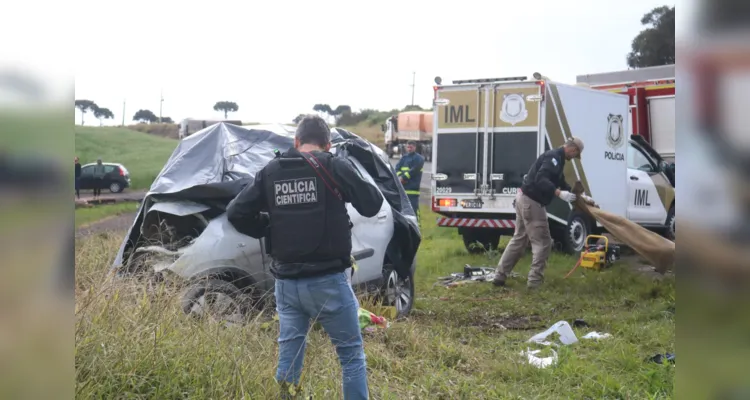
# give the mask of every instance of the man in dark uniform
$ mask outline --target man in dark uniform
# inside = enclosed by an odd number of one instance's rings
[[[503,286],[507,277],[523,255],[529,240],[532,248],[532,262],[526,285],[532,289],[538,287],[543,282],[546,265],[552,246],[552,241],[545,207],[551,203],[555,196],[567,202],[572,202],[576,200],[575,194],[571,193],[571,187],[565,182],[564,169],[566,161],[575,158],[580,158],[584,145],[580,138],[570,137],[563,146],[546,152],[539,157],[532,166],[524,179],[522,186],[515,199],[516,226],[514,235],[505,249],[499,262],[493,284],[497,286]],[[594,203],[590,197],[583,195],[586,202]]]
[[[273,259],[272,272],[276,278],[275,295],[280,324],[279,347],[279,360],[276,379],[282,386],[282,395],[288,395],[290,385],[299,385],[302,369],[306,337],[311,319],[320,322],[335,346],[343,372],[343,391],[345,399],[367,399],[368,395],[365,354],[358,319],[359,304],[343,271],[351,267],[351,227],[345,204],[349,201],[359,213],[366,217],[373,217],[381,210],[383,197],[378,188],[364,179],[349,160],[330,154],[330,129],[323,119],[317,116],[306,116],[298,125],[295,140],[295,148],[276,157],[256,175],[254,183],[246,187],[228,206],[227,213],[230,223],[240,232],[256,238],[270,236],[270,253]],[[260,212],[268,212],[267,218]]]
[[[402,184],[410,201],[412,207],[418,218],[419,215],[419,200],[421,180],[423,171],[424,161],[424,157],[416,152],[416,143],[410,140],[407,144],[407,153],[403,155],[395,167],[397,175],[400,177]]]
[[[80,180],[82,168],[82,167],[77,156],[74,158],[75,186],[75,191],[76,199],[80,199]]]

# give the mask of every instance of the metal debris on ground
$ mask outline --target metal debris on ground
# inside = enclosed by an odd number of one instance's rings
[[[449,276],[439,277],[438,281],[435,285],[441,284],[445,287],[450,288],[470,283],[483,282],[491,282],[495,276],[495,268],[487,267],[474,267],[468,264],[465,264],[463,272],[451,273]],[[511,277],[518,277],[519,275],[515,273],[511,273]]]

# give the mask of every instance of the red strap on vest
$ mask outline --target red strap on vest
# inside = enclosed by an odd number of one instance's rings
[[[319,161],[315,156],[309,153],[301,153],[303,157],[321,179],[329,190],[340,200],[343,201],[343,197],[338,189],[338,186],[335,180],[328,171]],[[323,170],[325,174],[329,176],[333,184],[330,184],[326,178],[321,174],[319,170]]]

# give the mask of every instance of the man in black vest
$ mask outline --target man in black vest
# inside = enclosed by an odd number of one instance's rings
[[[514,235],[506,247],[498,264],[493,284],[497,286],[504,286],[507,277],[523,255],[530,241],[532,252],[532,260],[526,286],[531,289],[539,287],[544,279],[544,271],[552,246],[552,241],[545,207],[549,205],[556,196],[566,202],[576,201],[576,195],[571,192],[571,187],[565,182],[564,169],[566,161],[581,157],[584,145],[580,138],[571,137],[559,148],[547,151],[536,160],[525,177],[522,186],[515,199],[516,226]],[[586,202],[594,203],[590,197],[581,195]]]
[[[264,237],[268,231],[273,261],[272,272],[276,278],[275,295],[280,324],[279,346],[279,363],[275,379],[282,385],[282,395],[288,395],[290,385],[299,385],[302,369],[306,337],[312,319],[320,322],[335,346],[343,371],[343,390],[345,399],[367,399],[368,395],[365,355],[358,319],[359,305],[344,272],[351,267],[351,253],[352,247],[350,225],[345,203],[350,202],[359,213],[366,217],[373,217],[381,210],[383,197],[378,188],[364,179],[349,160],[330,154],[330,129],[323,119],[317,116],[306,116],[298,125],[295,140],[295,148],[276,157],[256,175],[255,182],[244,189],[228,206],[227,213],[230,223],[240,232],[256,238]]]

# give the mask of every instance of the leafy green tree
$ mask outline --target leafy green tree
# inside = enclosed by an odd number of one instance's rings
[[[333,115],[333,111],[330,106],[331,105],[325,104],[315,104],[313,108],[314,111],[318,112],[318,114],[322,117],[326,119],[331,118],[329,117]]]
[[[113,119],[114,115],[112,111],[107,108],[101,108],[97,107],[94,111],[94,115],[100,122],[100,126],[103,125],[102,119]]]
[[[633,40],[631,45],[632,51],[626,56],[627,64],[630,68],[640,68],[654,66],[675,64],[675,7],[662,6],[653,9],[642,17],[641,23],[646,26]]]
[[[134,115],[132,119],[134,121],[144,122],[151,123],[158,121],[158,117],[151,111],[146,109],[139,109]]]
[[[90,100],[81,99],[79,100],[75,100],[75,107],[81,111],[81,125],[84,125],[84,115],[89,111],[94,112],[98,107],[95,102]]]
[[[329,113],[335,118],[335,122],[337,125],[339,121],[344,114],[350,114],[351,112],[351,107],[347,105],[339,105],[333,110]]]
[[[237,103],[229,101],[220,101],[215,104],[213,108],[215,111],[219,111],[224,112],[224,119],[227,119],[227,116],[228,112],[237,112],[239,108]]]

